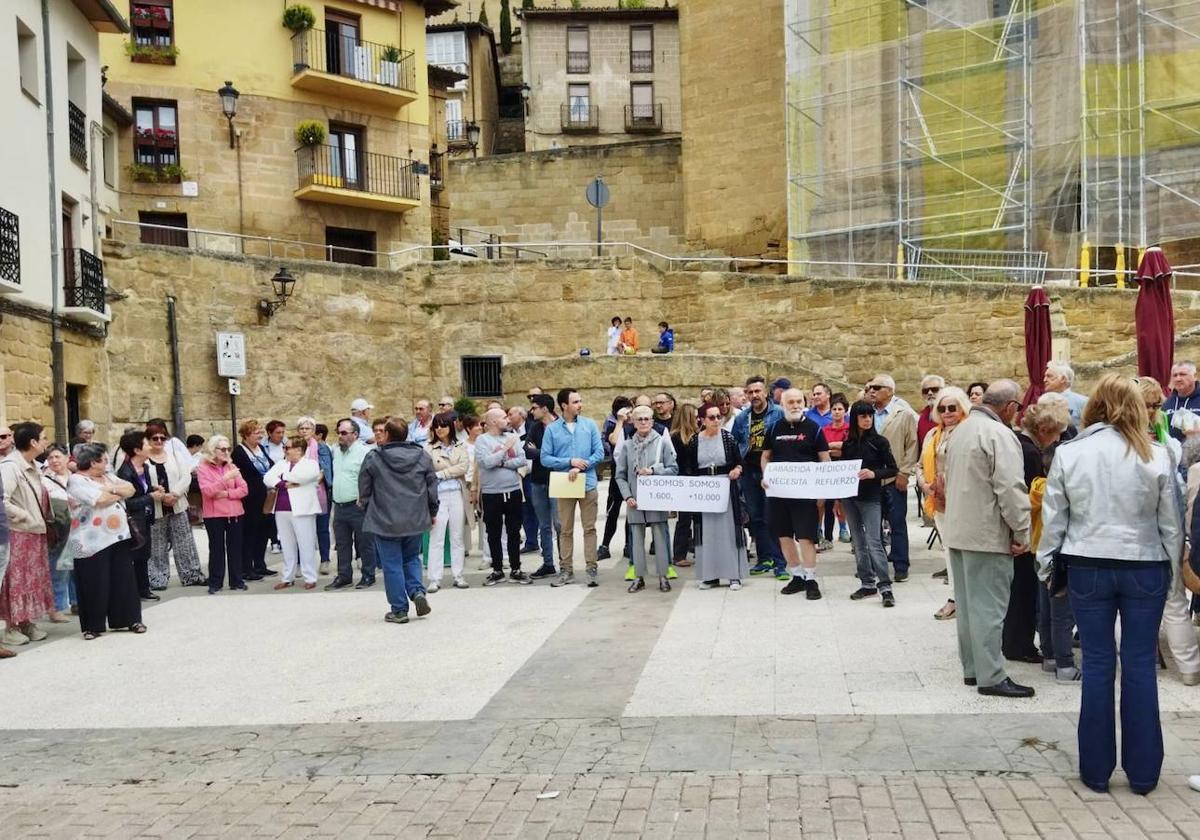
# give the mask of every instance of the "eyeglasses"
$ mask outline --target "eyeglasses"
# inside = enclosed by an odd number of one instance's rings
[[[874,384],[870,384],[866,386],[865,390],[870,391],[875,391],[880,390],[886,387],[886,386]]]
[[[440,402],[438,407],[452,407],[453,404],[450,402]]]
[[[936,410],[940,413],[956,413],[959,409],[957,405],[946,405],[944,406],[939,406]]]
[[[217,446],[219,447],[214,447],[214,451],[224,451],[226,452],[230,450],[230,447],[226,446]]]
[[[155,442],[164,442],[167,440],[167,436],[163,435],[154,435],[149,438],[150,441]]]
[[[340,429],[336,432],[340,436],[353,434],[353,430],[340,430]]]
[[[663,405],[667,404],[668,400],[653,400],[651,405]]]
[[[704,420],[721,420],[722,418],[720,414],[712,415],[714,414],[710,414],[705,416]]]
[[[647,417],[637,417],[639,418],[634,418],[634,422],[645,422],[647,423],[652,422],[653,418]]]
[[[7,439],[13,437],[12,433],[8,433],[4,434],[0,434],[0,439]]]
[[[932,394],[940,392],[940,387],[929,387],[927,388],[921,388],[921,394]]]
[[[1150,411],[1156,411],[1162,408],[1163,404],[1161,401],[1156,403],[1147,403],[1146,408]]]

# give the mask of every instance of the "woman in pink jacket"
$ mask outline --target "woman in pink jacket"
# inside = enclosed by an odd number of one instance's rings
[[[226,560],[228,561],[229,585],[230,590],[247,590],[242,575],[243,504],[241,500],[247,496],[249,489],[237,466],[232,463],[230,441],[222,435],[213,435],[206,441],[197,474],[202,496],[202,512],[209,543],[208,591],[210,595],[220,591],[224,583]]]

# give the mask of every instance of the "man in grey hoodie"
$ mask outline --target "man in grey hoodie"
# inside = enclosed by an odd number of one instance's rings
[[[507,419],[503,409],[493,408],[484,415],[485,433],[478,438],[475,444],[475,458],[478,469],[483,515],[493,570],[484,582],[484,586],[492,586],[504,580],[503,568],[504,544],[502,537],[506,536],[512,582],[529,585],[533,581],[521,570],[520,533],[522,522],[522,481],[518,470],[528,464],[518,434],[505,431]]]
[[[408,600],[415,604],[418,618],[427,615],[431,611],[423,584],[421,554],[422,534],[430,528],[438,510],[438,483],[431,458],[419,444],[407,442],[408,426],[400,416],[393,416],[386,422],[384,443],[366,456],[359,474],[359,505],[366,508],[363,529],[374,541],[377,559],[382,566],[385,588],[390,608],[384,619],[392,623],[408,623]]]

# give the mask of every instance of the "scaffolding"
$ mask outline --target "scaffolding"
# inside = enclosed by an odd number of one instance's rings
[[[1085,268],[1093,281],[1132,270],[1139,249],[1158,243],[1179,243],[1179,257],[1194,257],[1200,242],[1200,0],[787,0],[789,219],[789,256],[827,274],[1041,281],[1044,272]]]

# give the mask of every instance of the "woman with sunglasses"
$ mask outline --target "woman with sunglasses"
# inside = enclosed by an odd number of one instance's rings
[[[318,424],[312,416],[303,416],[297,419],[297,433],[307,442],[306,457],[317,463],[322,475],[316,487],[322,511],[316,518],[316,534],[320,561],[319,574],[324,575],[330,574],[330,508],[329,499],[332,487],[332,454],[327,445],[320,440],[316,433]]]
[[[857,401],[851,407],[849,417],[849,433],[843,445],[841,457],[846,460],[861,460],[858,489],[855,497],[843,499],[842,504],[850,533],[860,587],[850,595],[851,600],[860,600],[877,594],[881,595],[884,608],[895,607],[895,601],[889,574],[887,555],[882,542],[882,481],[896,475],[898,470],[889,442],[874,429],[875,407],[866,401]]]
[[[431,458],[438,483],[439,508],[431,529],[427,557],[428,595],[439,591],[444,568],[444,548],[447,530],[449,531],[451,568],[454,588],[463,589],[470,588],[464,577],[465,553],[464,534],[466,530],[466,477],[470,462],[466,447],[456,440],[453,413],[444,412],[434,415],[430,428],[431,440],[423,446]]]
[[[165,492],[155,504],[155,519],[151,529],[151,552],[148,572],[152,591],[165,591],[169,580],[170,564],[169,554],[174,554],[176,568],[181,584],[185,586],[207,586],[207,581],[201,570],[198,553],[187,516],[187,493],[191,484],[191,463],[177,456],[175,447],[168,445],[169,435],[165,424],[152,420],[146,427],[146,437],[149,442],[148,464],[155,487]]]
[[[942,533],[945,508],[945,453],[950,436],[957,427],[969,414],[972,403],[966,392],[954,386],[949,386],[941,389],[931,415],[936,425],[927,435],[923,443],[917,476],[924,498],[925,513],[932,517],[937,531]],[[950,598],[933,616],[938,620],[949,620],[956,618],[956,604],[954,598]],[[943,546],[945,568],[944,583],[951,584],[948,553]]]
[[[248,486],[237,467],[232,463],[230,442],[224,435],[213,435],[206,441],[197,474],[202,496],[203,519],[209,542],[208,594],[217,594],[223,587],[227,564],[230,590],[246,590],[248,586],[242,581],[243,501],[249,493]]]
[[[273,588],[277,590],[292,587],[298,566],[304,582],[303,589],[315,590],[318,571],[316,562],[316,518],[321,510],[316,488],[321,475],[317,463],[306,457],[307,443],[302,437],[291,437],[285,446],[285,460],[275,464],[263,478],[264,486],[277,490],[273,510],[283,550],[283,566],[281,579]]]
[[[616,452],[613,477],[627,508],[627,521],[631,535],[631,553],[635,576],[628,589],[631,594],[645,589],[645,577],[650,574],[657,575],[659,591],[666,592],[671,589],[668,579],[670,538],[667,526],[668,514],[664,511],[644,511],[638,508],[637,499],[638,476],[677,475],[678,471],[674,448],[668,439],[653,428],[654,414],[649,407],[641,406],[632,410],[635,432]],[[654,567],[650,567],[645,545],[646,526],[652,529],[655,552]]]
[[[248,420],[239,425],[238,434],[241,441],[232,453],[232,462],[239,470],[250,491],[243,501],[244,509],[242,559],[243,581],[256,581],[278,574],[267,566],[265,559],[268,539],[274,528],[273,513],[263,511],[268,490],[263,483],[263,478],[275,462],[262,444],[265,432],[258,420]]]
[[[701,513],[695,518],[693,536],[696,575],[701,589],[709,589],[718,585],[721,579],[729,580],[730,590],[739,590],[749,570],[746,555],[745,532],[742,526],[742,507],[740,494],[736,483],[743,473],[743,458],[731,434],[722,428],[724,421],[719,406],[706,402],[698,409],[703,428],[686,446],[686,456],[681,456],[680,461],[689,464],[691,475],[727,475],[731,482],[729,507],[723,513]]]

